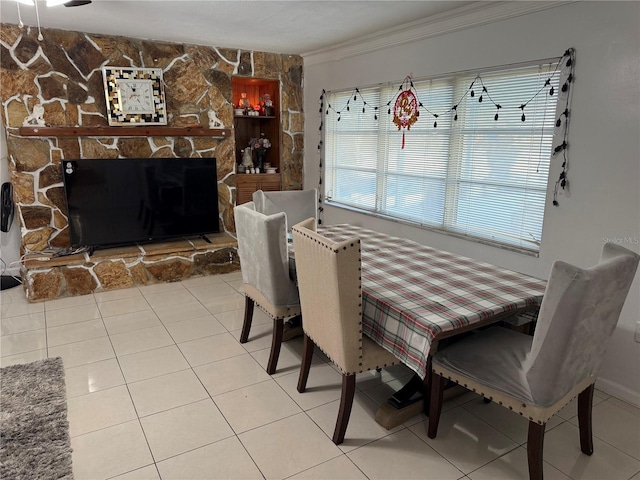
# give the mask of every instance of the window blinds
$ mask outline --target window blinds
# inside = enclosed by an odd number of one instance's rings
[[[419,119],[406,133],[405,148],[401,149],[402,135],[386,111],[388,102],[399,90],[389,85],[358,90],[365,102],[353,102],[353,92],[329,92],[327,101],[337,109],[345,105],[350,107],[325,113],[325,199],[332,203],[477,239],[537,251],[540,245],[555,121],[557,96],[549,94],[545,84],[548,78],[558,92],[559,74],[554,63],[442,78],[414,81],[415,93],[422,105]],[[375,120],[373,106],[381,106]],[[453,105],[457,105],[456,110],[448,113]]]

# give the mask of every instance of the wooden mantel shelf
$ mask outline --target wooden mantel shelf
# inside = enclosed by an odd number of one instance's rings
[[[232,130],[228,128],[219,128],[213,129],[198,127],[178,127],[156,126],[122,127],[93,126],[91,127],[66,127],[56,126],[52,127],[40,126],[23,126],[18,129],[21,136],[50,137],[104,137],[161,136],[175,137],[184,136],[191,137],[198,136],[221,137],[227,138],[231,136]]]

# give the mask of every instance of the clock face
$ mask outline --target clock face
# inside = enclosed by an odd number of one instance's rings
[[[120,91],[120,102],[123,113],[136,113],[149,114],[154,113],[154,105],[152,87],[152,81],[129,80],[119,79]]]
[[[122,126],[155,124],[166,125],[167,121],[164,91],[162,80],[162,70],[154,68],[120,67],[102,67],[109,125],[117,125]]]

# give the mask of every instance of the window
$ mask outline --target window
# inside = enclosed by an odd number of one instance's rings
[[[387,103],[398,91],[397,86],[389,85],[360,89],[357,100],[353,100],[354,92],[328,92],[326,101],[341,113],[329,109],[324,121],[325,199],[330,204],[352,207],[369,213],[523,250],[539,251],[556,115],[557,95],[548,94],[552,86],[557,93],[560,73],[556,71],[556,63],[550,63],[439,78],[413,82],[416,95],[422,104],[419,120],[406,132],[405,147],[401,149],[403,132],[398,130],[387,113]],[[372,106],[381,106],[376,121]],[[457,102],[456,110],[446,114],[451,108]],[[518,107],[529,100],[523,111]],[[437,119],[428,112],[440,114]],[[527,120],[520,119],[524,111]]]

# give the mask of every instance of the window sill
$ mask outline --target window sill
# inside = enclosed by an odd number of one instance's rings
[[[370,216],[384,220],[409,226],[424,230],[473,242],[497,248],[532,257],[539,258],[539,250],[534,250],[489,240],[484,238],[463,234],[448,230],[386,215],[327,200],[324,203],[329,206]]]

